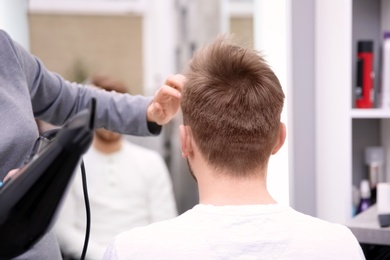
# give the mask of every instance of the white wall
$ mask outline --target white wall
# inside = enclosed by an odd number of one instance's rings
[[[173,0],[146,0],[147,8],[145,8],[143,19],[143,28],[144,32],[143,41],[144,71],[144,86],[145,94],[152,95],[157,90],[168,75],[177,73],[175,66],[176,33],[175,16],[175,8]]]
[[[351,218],[351,195],[352,173],[351,164],[352,145],[351,136],[352,130],[350,114],[351,107],[352,65],[352,0],[341,1],[337,0],[317,0],[315,4],[316,55],[315,59],[316,113],[316,145],[317,209],[318,217],[333,222],[344,223]]]
[[[27,15],[28,7],[28,0],[0,0],[0,29],[6,30],[14,40],[20,44],[29,51],[29,44],[28,21]]]
[[[285,144],[282,148],[276,155],[272,156],[269,164],[268,179],[267,181],[270,194],[279,202],[289,205],[289,173],[288,140],[288,120],[287,116],[288,98],[287,88],[288,84],[288,54],[290,50],[288,44],[289,29],[287,23],[290,12],[289,0],[254,0],[254,32],[255,30],[254,40],[255,48],[261,51],[279,79],[284,91],[286,98],[285,105],[281,120],[287,125],[287,138]]]
[[[288,70],[290,74],[288,88],[288,113],[289,123],[288,130],[289,142],[290,196],[290,206],[303,213],[313,216],[317,216],[316,201],[316,188],[315,125],[316,116],[315,113],[315,28],[315,3],[311,0],[295,0],[290,2],[291,6],[291,16],[289,25],[291,30],[291,56]]]

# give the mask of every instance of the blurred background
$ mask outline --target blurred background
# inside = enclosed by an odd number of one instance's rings
[[[49,70],[56,72],[69,81],[86,82],[93,73],[105,73],[125,82],[130,94],[153,95],[156,89],[161,86],[168,75],[182,73],[193,52],[199,47],[221,33],[232,33],[239,44],[250,47],[266,45],[266,41],[260,42],[261,26],[256,26],[256,18],[255,5],[261,5],[260,1],[244,0],[89,0],[0,0],[0,28],[4,29],[18,42],[41,60]],[[187,164],[181,157],[177,130],[182,121],[179,115],[172,123],[166,126],[161,136],[144,138],[127,136],[131,141],[159,152],[165,159],[171,175],[179,214],[195,205],[198,200],[196,185],[188,173]],[[266,12],[268,17],[260,16],[262,12],[257,12],[258,20],[267,18],[273,26],[267,30],[275,36],[269,45],[274,47],[278,56],[272,55],[272,48],[267,52],[270,63],[275,56],[274,68],[285,87],[286,83],[286,50],[285,15],[273,16],[276,22],[272,22],[272,13]],[[280,202],[289,203],[287,147],[281,154],[283,163],[275,163],[278,167],[277,172],[268,182],[274,182],[274,195]],[[275,9],[274,13],[285,13],[286,1],[277,1],[278,3],[267,3]],[[262,35],[268,35],[266,29]]]

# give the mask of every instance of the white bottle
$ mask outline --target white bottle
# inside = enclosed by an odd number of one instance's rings
[[[386,227],[390,226],[390,183],[386,183],[385,182],[381,183],[378,183],[377,192],[378,190],[377,196],[378,194],[377,201],[377,210],[379,223],[381,227]]]
[[[357,214],[358,214],[368,209],[371,205],[371,192],[370,185],[368,179],[362,179],[360,185],[361,199],[357,210]]]
[[[382,47],[382,67],[381,86],[381,107],[384,109],[390,109],[390,31],[385,31],[384,34],[383,42]]]

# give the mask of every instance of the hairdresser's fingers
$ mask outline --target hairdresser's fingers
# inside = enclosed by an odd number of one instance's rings
[[[179,105],[179,101],[176,102],[172,101],[165,101],[161,102],[153,101],[149,106],[147,112],[147,120],[153,122],[154,122],[160,125],[163,125],[169,122],[176,114],[178,110]],[[178,98],[174,98],[177,99],[178,101]]]
[[[184,86],[185,82],[185,76],[178,74],[176,75],[170,75],[165,82],[166,83],[156,91],[153,99],[147,110],[147,121],[154,122],[160,125],[163,125],[169,122],[177,113],[179,111],[180,105],[181,92]]]
[[[180,100],[181,95],[180,91],[168,85],[164,85],[157,91],[159,91],[156,95],[156,99],[154,99],[158,102],[163,102],[172,101],[171,98],[178,101],[179,98]]]
[[[170,121],[169,120],[165,114],[163,109],[161,105],[157,102],[155,102],[153,101],[149,106],[147,110],[147,120],[151,122],[154,122],[160,125],[163,125]]]
[[[177,75],[172,75],[168,76],[168,77],[165,82],[165,85],[167,85],[179,91],[180,92],[183,90],[185,83],[187,80],[185,76],[181,74],[175,74]]]
[[[16,175],[14,174],[20,170],[18,169],[14,169],[8,172],[8,173],[3,180],[3,184],[5,182],[13,176]]]
[[[180,93],[176,90],[166,85],[164,85],[157,91],[154,99],[149,106],[147,110],[147,120],[158,124],[163,125],[169,122],[177,113],[180,107]]]

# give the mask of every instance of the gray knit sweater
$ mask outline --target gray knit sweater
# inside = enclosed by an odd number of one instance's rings
[[[96,127],[103,127],[126,134],[141,135],[150,135],[159,133],[161,129],[158,127],[150,131],[146,120],[146,108],[152,99],[140,96],[121,95],[114,93],[109,93],[66,81],[60,76],[47,70],[39,60],[27,52],[19,45],[11,39],[7,33],[0,29],[0,159],[0,181],[12,169],[21,167],[32,146],[38,136],[38,132],[34,117],[55,125],[61,125],[69,118],[81,110],[87,107],[88,103],[92,97],[96,97],[97,101],[96,122]],[[40,259],[48,259],[52,260],[61,259],[59,248],[54,236],[50,233],[45,236],[30,250],[17,259]]]

